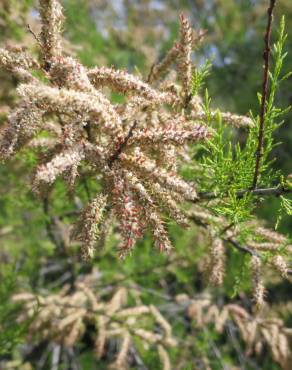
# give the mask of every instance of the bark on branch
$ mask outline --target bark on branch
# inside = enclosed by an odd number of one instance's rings
[[[265,188],[260,188],[252,190],[247,189],[238,191],[236,194],[237,199],[238,198],[242,198],[245,194],[250,194],[254,196],[280,196],[280,195],[292,193],[292,189],[279,185],[280,186]],[[217,198],[222,198],[228,197],[228,194],[222,194],[214,192],[202,192],[198,194],[199,198],[193,202],[195,202],[195,203],[200,201],[216,199]]]
[[[256,160],[254,176],[253,180],[252,189],[256,189],[260,172],[261,161],[263,154],[264,139],[265,121],[266,111],[268,92],[268,76],[269,72],[270,52],[270,42],[272,26],[273,12],[276,2],[276,0],[270,0],[270,5],[268,9],[268,18],[265,36],[264,37],[265,45],[264,54],[263,52],[264,66],[263,76],[262,91],[261,103],[260,116],[259,129],[258,140],[258,144],[256,154]]]

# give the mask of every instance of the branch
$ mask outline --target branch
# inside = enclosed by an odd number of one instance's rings
[[[264,37],[265,45],[264,54],[263,52],[264,66],[262,89],[261,105],[260,114],[259,132],[258,139],[258,145],[256,153],[256,162],[254,175],[252,189],[256,189],[260,170],[261,159],[263,155],[264,136],[265,120],[266,109],[268,92],[268,75],[269,71],[270,49],[270,42],[272,26],[273,12],[275,6],[276,0],[270,0],[270,5],[267,12],[268,14],[268,18],[265,36]]]
[[[227,238],[222,237],[222,240],[227,243],[228,243],[236,249],[241,252],[246,253],[252,256],[256,256],[262,260],[264,260],[264,258],[261,254],[254,250],[246,246],[241,245],[237,240],[231,237],[225,237]],[[193,215],[189,215],[189,220],[190,220],[199,226],[204,227],[202,228],[208,229],[209,225],[209,224],[201,220]],[[224,234],[230,227],[228,226],[223,229],[219,234],[220,235]],[[289,275],[292,275],[292,269],[289,269],[288,272]]]
[[[48,195],[43,198],[43,211],[46,217],[45,223],[48,236],[52,243],[55,245],[60,257],[65,258],[70,276],[70,290],[73,291],[75,280],[74,262],[70,256],[69,257],[67,252],[63,237],[62,238],[62,233],[59,232],[58,228],[57,217],[51,216],[50,208],[50,204]]]
[[[260,254],[254,250],[251,249],[245,246],[242,246],[239,242],[232,238],[224,238],[223,240],[226,242],[230,243],[233,247],[240,251],[257,257],[262,258]]]
[[[58,249],[58,250],[62,252],[62,254],[65,254],[65,247],[63,241],[59,239],[56,235],[54,228],[54,220],[51,214],[50,213],[49,200],[48,196],[45,196],[43,200],[43,211],[46,217],[45,223],[48,236],[51,241]]]
[[[283,194],[287,194],[292,193],[292,189],[290,188],[286,188],[282,185],[279,185],[275,187],[265,188],[260,188],[252,190],[247,189],[238,191],[236,194],[237,199],[238,198],[242,198],[245,194],[250,194],[254,196],[279,196]],[[202,192],[198,194],[199,198],[193,201],[196,203],[200,201],[216,199],[217,198],[228,197],[228,194],[222,194],[214,192]]]
[[[31,24],[27,24],[26,26],[29,33],[31,34],[38,44],[39,45],[41,46],[41,42],[39,38],[36,34],[32,29],[30,25]]]
[[[110,168],[111,168],[113,164],[119,157],[122,152],[126,146],[130,138],[132,137],[134,129],[136,128],[138,122],[136,121],[135,120],[133,124],[130,128],[128,133],[113,155],[111,157],[108,162],[109,169]]]

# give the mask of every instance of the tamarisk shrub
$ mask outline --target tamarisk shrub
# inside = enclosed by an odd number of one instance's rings
[[[61,292],[47,296],[39,296],[29,293],[22,293],[14,295],[13,300],[17,302],[22,302],[25,306],[25,310],[19,318],[20,322],[25,321],[34,316],[35,311],[39,310],[38,314],[32,322],[29,328],[29,335],[40,340],[52,340],[67,347],[73,347],[83,335],[87,325],[94,324],[95,338],[94,348],[97,358],[101,358],[105,354],[107,343],[113,338],[119,338],[121,342],[120,350],[110,368],[115,369],[128,369],[128,354],[131,347],[137,338],[146,346],[156,346],[162,364],[170,361],[166,348],[177,347],[177,342],[173,335],[171,325],[158,310],[155,306],[138,304],[131,307],[125,307],[128,300],[128,295],[134,295],[132,290],[121,287],[115,291],[110,300],[106,301],[104,296],[96,291],[97,270],[83,278],[79,278],[76,283],[76,292],[70,293],[66,287]],[[162,329],[160,333],[154,332],[157,325]]]
[[[207,90],[203,99],[199,96],[210,68],[209,62],[201,66],[193,65],[193,51],[203,39],[204,31],[194,31],[185,16],[180,16],[178,37],[164,57],[153,65],[146,78],[108,66],[89,68],[84,66],[63,47],[62,31],[64,18],[61,2],[56,0],[40,0],[41,31],[35,37],[40,57],[29,54],[23,47],[0,48],[0,66],[16,78],[18,99],[0,134],[0,155],[2,160],[8,160],[20,152],[36,153],[38,163],[33,174],[32,189],[43,208],[48,237],[56,247],[52,259],[43,258],[36,272],[36,284],[28,290],[26,278],[19,279],[16,294],[12,294],[8,286],[2,296],[19,310],[12,318],[27,336],[27,342],[16,349],[15,354],[0,359],[0,366],[11,368],[30,366],[77,368],[82,357],[89,351],[97,366],[115,369],[144,368],[143,361],[153,364],[151,368],[176,369],[213,367],[212,350],[214,333],[220,337],[220,348],[213,350],[220,364],[227,347],[238,354],[239,364],[253,367],[251,355],[274,360],[285,370],[291,369],[291,329],[280,319],[273,317],[274,310],[289,312],[289,305],[273,304],[273,310],[260,310],[252,315],[252,307],[242,291],[240,278],[251,283],[255,308],[261,307],[268,292],[265,282],[265,269],[272,267],[281,278],[289,279],[292,246],[288,237],[266,228],[264,223],[254,217],[254,209],[259,206],[266,195],[279,196],[286,212],[291,213],[291,201],[283,196],[291,190],[291,184],[270,167],[270,161],[274,132],[284,111],[275,106],[274,101],[284,58],[284,21],[280,24],[278,41],[274,45],[265,115],[260,117],[251,114],[244,116],[212,109]],[[113,230],[119,241],[119,256],[124,257],[132,251],[138,240],[149,230],[158,251],[173,252],[171,256],[157,255],[149,262],[150,256],[142,256],[143,265],[129,271],[129,266],[136,259],[128,259],[123,266],[114,261],[111,252],[88,264],[78,259],[69,247],[81,244],[81,255],[86,260],[94,257],[95,250],[104,245],[108,229]],[[207,275],[210,284],[215,285],[220,297],[211,299],[208,290],[198,293],[193,271]],[[55,210],[54,197],[63,184],[67,187],[75,208]],[[172,241],[173,227],[170,223],[189,229],[184,235],[191,235],[183,249]],[[232,286],[234,299],[220,294],[222,284]],[[259,122],[264,123],[262,129],[263,141],[260,156],[258,150]],[[70,242],[65,223],[70,216],[76,221],[70,228]],[[84,187],[88,200],[87,205],[80,197],[80,186]],[[150,289],[149,276],[156,279],[159,289]],[[237,142],[238,129],[244,133],[239,146]],[[7,318],[8,309],[0,312],[0,318]],[[115,103],[114,93],[119,93],[119,103]],[[0,323],[0,332],[8,327]],[[255,156],[259,164],[255,173]],[[5,333],[0,339],[5,344]]]
[[[161,250],[169,251],[172,247],[161,217],[161,204],[166,212],[179,223],[186,224],[185,217],[177,205],[177,200],[194,200],[197,196],[194,186],[180,178],[177,165],[179,152],[189,142],[206,139],[212,133],[203,122],[194,122],[181,109],[183,102],[189,94],[186,87],[191,85],[191,48],[193,33],[185,18],[181,17],[181,41],[177,44],[180,79],[184,87],[180,93],[153,87],[130,74],[109,68],[96,68],[88,70],[73,58],[63,55],[61,45],[62,9],[59,1],[40,1],[40,11],[42,26],[40,41],[42,59],[39,63],[29,56],[19,52],[1,51],[1,64],[25,81],[18,89],[21,100],[17,109],[9,117],[7,127],[1,137],[1,157],[6,159],[34,139],[33,144],[47,147],[47,159],[36,170],[33,182],[33,191],[45,194],[49,186],[53,184],[58,176],[63,176],[72,188],[82,162],[88,164],[96,173],[102,175],[103,190],[86,208],[73,233],[79,239],[83,241],[82,252],[85,258],[92,256],[94,243],[101,219],[106,207],[111,207],[121,225],[121,232],[124,241],[120,249],[121,256],[131,250],[137,238],[143,235],[145,227],[149,226],[152,231],[156,246]],[[126,101],[123,105],[117,106],[113,105],[102,91],[102,87],[108,87],[125,95]],[[45,129],[51,132],[49,148],[46,141],[40,139],[38,143],[34,138]],[[35,78],[32,73],[32,69],[38,71],[45,83]]]
[[[266,346],[271,353],[274,360],[280,365],[282,369],[288,370],[290,366],[292,357],[291,346],[291,328],[286,327],[281,319],[275,318],[268,318],[263,315],[251,316],[244,308],[237,304],[226,304],[222,308],[212,304],[209,296],[204,299],[194,301],[188,307],[188,315],[197,326],[202,328],[211,323],[215,325],[216,332],[223,333],[226,327],[230,329],[235,324],[238,328],[241,334],[241,338],[247,344],[246,353],[250,354],[255,353],[260,355]],[[233,320],[228,322],[228,320]]]
[[[216,169],[224,170],[221,163],[209,160],[213,167],[201,162],[193,163],[193,149],[204,146],[212,155],[215,150],[223,161],[225,157],[219,153],[220,143],[213,122],[219,121],[227,126],[250,130],[252,140],[256,135],[256,119],[210,109],[208,95],[204,104],[198,94],[202,77],[207,74],[192,65],[192,50],[203,39],[203,33],[194,31],[185,17],[181,14],[179,38],[161,61],[153,66],[145,82],[138,77],[125,71],[104,67],[86,68],[62,49],[62,33],[63,15],[61,3],[57,0],[40,0],[41,31],[37,38],[40,54],[39,60],[19,49],[0,49],[0,66],[15,75],[21,83],[17,89],[19,97],[18,105],[9,116],[0,138],[0,158],[5,161],[23,148],[42,148],[43,154],[33,176],[32,189],[40,198],[46,198],[59,176],[68,184],[69,191],[74,191],[80,173],[84,168],[100,185],[100,190],[83,209],[72,231],[72,239],[82,242],[82,254],[85,259],[91,258],[103,223],[110,217],[114,217],[119,226],[122,242],[118,250],[122,258],[132,250],[137,240],[143,236],[148,227],[151,231],[155,245],[161,251],[169,252],[173,249],[165,224],[165,215],[185,228],[192,221],[205,228],[211,238],[210,259],[210,281],[215,284],[222,284],[224,277],[226,243],[252,255],[252,271],[254,275],[254,294],[257,304],[262,304],[264,292],[260,277],[262,256],[257,253],[262,247],[260,242],[272,239],[275,246],[271,262],[283,276],[287,276],[288,266],[278,247],[289,242],[278,237],[277,242],[271,233],[260,230],[262,237],[257,236],[253,226],[236,221],[245,221],[249,217],[233,218],[231,224],[227,206],[222,213],[222,197],[211,200],[206,207],[199,204],[203,197],[200,191],[206,187],[204,181],[211,177],[220,180],[216,173]],[[187,181],[180,175],[184,164],[196,165],[198,177]],[[123,103],[113,104],[107,91],[118,92],[123,96]],[[230,198],[243,213],[247,203],[239,203],[235,192],[229,192]],[[247,228],[251,244],[244,248],[238,243],[237,237],[244,242]],[[254,140],[249,145],[249,158],[253,159]],[[247,191],[244,201],[251,198]],[[238,178],[238,186],[245,183]],[[223,164],[230,163],[230,158]]]
[[[156,245],[162,250],[170,251],[171,245],[161,218],[160,202],[167,213],[179,223],[186,223],[184,215],[177,205],[177,200],[194,200],[197,196],[194,186],[179,177],[177,165],[180,150],[189,142],[206,139],[211,133],[207,126],[202,120],[195,122],[182,109],[185,100],[189,99],[192,75],[191,56],[192,42],[195,37],[189,24],[185,18],[181,16],[181,37],[175,47],[180,79],[182,86],[181,91],[175,92],[153,87],[126,72],[103,67],[88,70],[72,58],[63,55],[61,46],[62,8],[58,1],[40,1],[40,11],[42,26],[40,37],[42,59],[41,64],[24,53],[1,50],[1,65],[19,75],[25,82],[17,88],[21,99],[18,109],[9,116],[9,123],[1,138],[1,158],[7,158],[26,145],[39,133],[47,129],[51,131],[53,141],[48,149],[50,159],[37,168],[33,183],[34,191],[44,193],[46,185],[52,185],[58,176],[62,176],[73,186],[80,166],[84,160],[102,177],[104,195],[99,195],[89,204],[75,232],[83,241],[83,256],[92,256],[98,225],[107,204],[112,207],[117,219],[122,220],[121,231],[124,241],[121,250],[122,255],[132,248],[136,239],[142,235],[146,226],[151,228]],[[127,99],[126,103],[120,106],[114,106],[102,92],[102,87],[108,87],[125,95]],[[175,59],[168,57],[155,72],[157,78]],[[31,72],[35,68],[47,79],[47,85],[36,79]],[[204,110],[198,104],[197,113],[202,116]],[[53,116],[55,120],[50,128],[46,124]],[[39,140],[39,146],[46,145],[47,141]],[[61,127],[61,134],[55,134]]]

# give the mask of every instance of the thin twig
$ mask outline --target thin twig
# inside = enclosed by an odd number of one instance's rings
[[[283,194],[285,194],[292,193],[292,189],[284,187],[283,185],[279,185],[275,187],[265,188],[259,188],[252,190],[247,189],[236,192],[236,197],[238,198],[242,198],[245,194],[250,194],[254,196],[279,196]],[[198,194],[198,199],[195,199],[194,202],[195,203],[206,200],[210,200],[218,198],[223,198],[228,197],[227,193],[222,195],[222,194],[214,192],[203,192]]]
[[[225,237],[227,238],[222,237],[222,240],[226,243],[230,245],[239,251],[259,258],[262,260],[264,259],[262,255],[256,251],[246,246],[241,245],[237,240],[231,237]],[[193,215],[189,215],[189,220],[193,222],[197,225],[202,227],[208,230],[209,224],[201,220]],[[229,230],[229,227],[224,229],[218,234],[221,236],[225,230]],[[288,271],[288,275],[292,275],[292,271],[290,268]]]
[[[88,178],[84,177],[82,178],[82,182],[85,192],[86,192],[87,200],[90,201],[91,199],[91,193],[90,188],[88,184],[87,179]]]
[[[134,129],[136,128],[138,122],[136,121],[135,120],[133,124],[130,128],[128,133],[113,155],[111,157],[108,162],[109,169],[110,168],[111,168],[113,164],[119,157],[122,152],[126,146],[130,138],[132,137]]]
[[[45,225],[46,223],[46,230],[49,238],[56,247],[63,252],[64,252],[64,246],[62,242],[61,240],[61,242],[57,239],[53,229],[53,221],[52,217],[50,213],[49,204],[49,200],[48,196],[45,196],[43,200],[43,211],[46,216]]]
[[[65,257],[67,259],[69,274],[70,272],[70,282],[69,280],[71,290],[73,290],[74,285],[75,281],[75,277],[74,264],[72,259],[68,255],[64,241],[62,237],[58,231],[58,227],[57,218],[51,215],[50,208],[49,197],[45,196],[43,200],[43,211],[46,216],[46,221],[45,219],[47,233],[49,238],[56,247],[58,252],[61,257]]]
[[[227,238],[222,240],[226,241],[225,242],[229,243],[235,248],[240,251],[257,257],[262,258],[260,254],[254,250],[249,248],[245,246],[242,246],[239,242],[232,238]]]
[[[254,176],[253,180],[252,189],[256,189],[258,181],[260,170],[261,159],[263,155],[264,136],[265,122],[266,107],[267,103],[268,89],[269,60],[270,60],[270,42],[272,26],[273,12],[275,6],[276,0],[270,0],[270,5],[267,12],[268,14],[268,18],[265,36],[264,35],[265,47],[263,55],[264,63],[263,79],[260,115],[258,143],[256,154],[256,162]]]
[[[28,24],[26,25],[28,32],[29,30],[29,32],[34,38],[39,45],[40,46],[41,46],[41,42],[39,38],[36,34],[32,29],[30,25]]]

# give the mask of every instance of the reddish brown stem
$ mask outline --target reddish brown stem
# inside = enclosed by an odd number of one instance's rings
[[[129,140],[132,136],[135,129],[137,125],[137,121],[134,121],[133,125],[130,128],[128,133],[113,155],[111,157],[108,162],[109,169],[110,168],[111,168],[114,162],[117,160],[124,149],[126,147]]]
[[[264,38],[265,43],[265,47],[263,55],[264,63],[262,90],[261,104],[260,115],[259,132],[258,137],[258,144],[256,154],[256,162],[254,176],[253,180],[252,189],[256,189],[260,172],[261,161],[263,154],[264,137],[265,121],[266,109],[268,93],[268,75],[269,71],[270,51],[270,42],[272,26],[273,12],[276,2],[276,0],[270,0],[270,5],[267,12],[268,14],[268,18],[266,30]]]
[[[282,186],[284,185],[279,184],[279,185],[275,187],[263,188],[259,188],[252,190],[248,189],[237,191],[235,194],[237,198],[241,198],[248,194],[255,196],[274,196],[278,197],[281,195],[286,194],[290,194],[292,193],[292,189]],[[213,199],[222,198],[226,198],[230,195],[227,193],[219,194],[215,192],[200,192],[202,193],[198,193],[198,199],[195,199],[192,203],[196,203],[207,200],[208,201]]]

